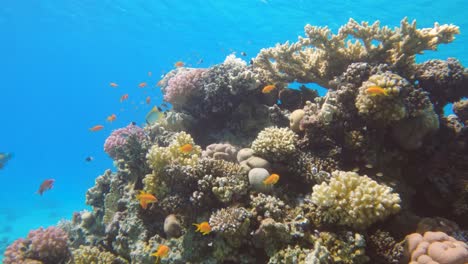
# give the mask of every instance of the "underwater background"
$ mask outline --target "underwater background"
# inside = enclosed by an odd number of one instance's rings
[[[421,0],[407,1],[333,1],[239,0],[235,1],[216,0],[190,1],[173,0],[115,1],[39,0],[24,1],[4,0],[0,7],[0,92],[0,152],[14,153],[12,157],[0,172],[1,187],[0,196],[0,253],[16,238],[26,236],[29,230],[53,225],[63,218],[70,219],[74,212],[89,208],[84,204],[86,191],[94,185],[95,178],[108,168],[115,170],[112,160],[103,150],[104,141],[111,131],[133,122],[145,124],[145,116],[152,107],[162,102],[161,90],[155,86],[161,76],[174,68],[174,62],[181,61],[187,66],[206,67],[223,62],[227,55],[234,53],[248,62],[262,49],[288,40],[293,42],[304,35],[304,25],[328,26],[334,32],[351,18],[359,22],[380,20],[381,26],[398,27],[402,18],[416,19],[418,28],[432,27],[434,22],[458,25],[461,32],[452,44],[439,46],[437,52],[429,51],[417,57],[417,61],[455,57],[464,65],[468,65],[468,33],[468,18],[463,10],[468,4],[462,0],[432,1]],[[36,194],[41,182],[50,178],[55,179],[54,187],[42,195]],[[89,128],[98,124],[104,125],[104,130],[90,133]],[[118,118],[111,123],[105,121],[112,113]],[[129,99],[121,104],[120,97],[128,93]],[[148,86],[144,88],[137,87],[140,82],[147,82]],[[152,102],[149,106],[144,101],[149,95]],[[109,86],[110,82],[119,83],[117,88]],[[449,106],[445,114],[452,113]],[[92,161],[84,160],[91,155]]]

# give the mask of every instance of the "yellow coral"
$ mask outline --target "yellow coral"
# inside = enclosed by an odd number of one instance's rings
[[[73,259],[75,264],[111,264],[115,262],[116,256],[109,252],[104,251],[100,251],[97,247],[85,246],[81,245],[78,249],[74,250],[73,251]]]
[[[158,174],[163,170],[166,165],[173,164],[178,164],[184,166],[188,165],[192,166],[196,165],[201,155],[202,150],[200,146],[196,145],[192,137],[188,134],[184,132],[179,132],[174,137],[174,138],[168,147],[161,147],[157,145],[152,146],[147,154],[147,161],[150,167],[153,171],[153,173],[146,176],[143,182],[145,186],[145,191],[160,195],[168,189],[164,184],[158,181]],[[193,147],[190,152],[181,151],[181,147],[188,144],[189,144]]]
[[[407,110],[403,101],[402,92],[409,89],[409,82],[398,75],[391,73],[385,73],[383,74],[377,74],[370,76],[368,80],[364,82],[359,89],[359,93],[356,99],[356,106],[360,115],[367,117],[372,120],[387,122],[397,121],[407,117]],[[385,90],[385,95],[379,96],[375,96],[367,92],[369,88],[378,86]]]
[[[360,176],[355,172],[334,171],[330,182],[314,186],[311,198],[312,202],[318,206],[319,213],[324,221],[350,226],[357,228],[365,228],[377,221],[385,219],[389,215],[396,213],[400,210],[400,198],[398,194],[392,192],[392,188],[383,185],[379,185],[376,181],[372,180],[366,176]]]
[[[271,161],[277,161],[285,159],[296,151],[296,145],[297,135],[293,131],[288,128],[268,127],[263,130],[259,133],[257,137],[252,143],[252,148],[254,151],[255,155],[257,155]]]

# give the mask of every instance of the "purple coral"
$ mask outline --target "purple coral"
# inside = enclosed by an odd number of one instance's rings
[[[59,228],[55,227],[50,227],[46,229],[42,228],[30,231],[26,239],[21,238],[12,243],[6,250],[5,253],[4,264],[30,263],[36,261],[40,261],[44,263],[66,263],[70,257],[70,253],[67,242],[67,236],[66,232]]]
[[[183,70],[179,70],[176,75],[169,79],[167,87],[164,88],[164,100],[169,102],[175,106],[183,105],[187,101],[190,96],[194,95],[197,91],[201,90],[202,84],[203,74],[207,69],[185,69]]]
[[[145,139],[145,134],[143,129],[130,123],[127,127],[121,128],[113,131],[110,136],[106,140],[104,146],[104,151],[110,155],[113,159],[117,159],[124,158],[125,148],[127,148],[128,138],[131,136],[136,136],[137,141],[141,141]]]

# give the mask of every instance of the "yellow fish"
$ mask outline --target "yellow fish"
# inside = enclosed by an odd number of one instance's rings
[[[269,93],[277,87],[274,85],[267,85],[262,89],[262,93]]]
[[[376,96],[381,95],[388,96],[388,90],[385,89],[379,86],[372,86],[366,89],[366,93],[370,94],[372,96]]]
[[[143,209],[147,209],[148,205],[148,204],[157,202],[157,198],[153,195],[144,191],[140,191],[140,193],[136,195],[136,197],[139,201],[141,206]]]
[[[157,262],[162,258],[166,257],[169,253],[170,250],[168,246],[160,244],[155,252],[150,255],[156,257],[156,262]]]
[[[188,153],[192,151],[193,150],[193,146],[190,144],[186,144],[182,146],[179,149],[180,152],[184,153]]]
[[[266,178],[263,182],[265,185],[273,185],[277,183],[279,181],[280,177],[278,174],[271,174],[270,176]]]
[[[206,235],[210,233],[211,231],[211,227],[208,222],[204,221],[206,222],[203,222],[199,224],[194,223],[193,225],[197,227],[196,231],[202,233],[204,235]]]
[[[161,112],[158,108],[159,107],[154,106],[146,116],[146,121],[149,125],[153,125],[154,124],[162,118],[164,117],[164,113]]]

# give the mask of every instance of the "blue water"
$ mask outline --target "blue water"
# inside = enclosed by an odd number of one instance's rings
[[[418,57],[418,61],[435,58],[457,57],[466,67],[468,63],[467,42],[468,17],[461,10],[466,7],[466,0],[429,1],[421,0],[388,2],[383,0],[363,1],[257,0],[238,0],[234,1],[216,0],[131,0],[100,1],[82,0],[4,0],[0,6],[0,107],[0,152],[13,152],[15,156],[0,173],[1,186],[0,197],[0,253],[3,241],[25,236],[30,229],[51,225],[63,218],[69,218],[74,211],[85,209],[85,191],[94,184],[94,179],[106,169],[112,168],[112,161],[103,151],[104,140],[112,130],[126,125],[133,120],[141,124],[150,106],[140,105],[149,94],[155,103],[161,100],[160,92],[153,88],[160,75],[170,70],[175,62],[180,60],[198,67],[205,67],[222,62],[231,52],[247,52],[247,60],[256,55],[261,48],[274,46],[276,42],[294,41],[302,34],[305,23],[328,26],[335,31],[352,17],[358,21],[373,21],[379,19],[382,25],[397,26],[404,16],[418,20],[418,27],[431,27],[435,21],[455,24],[461,27],[461,33],[452,44],[440,46],[438,53],[430,52]],[[57,179],[54,188],[42,196],[35,194],[41,182],[48,178]],[[97,124],[106,125],[104,130],[92,133],[87,129]],[[114,112],[118,119],[111,125],[104,120]],[[129,93],[129,100],[123,103],[118,102],[124,93]],[[148,82],[149,88],[138,88],[139,82]],[[84,162],[87,155],[95,158],[91,163]],[[109,82],[119,83],[118,89],[110,87]],[[202,58],[203,64],[195,65]],[[154,76],[148,76],[150,70]]]

